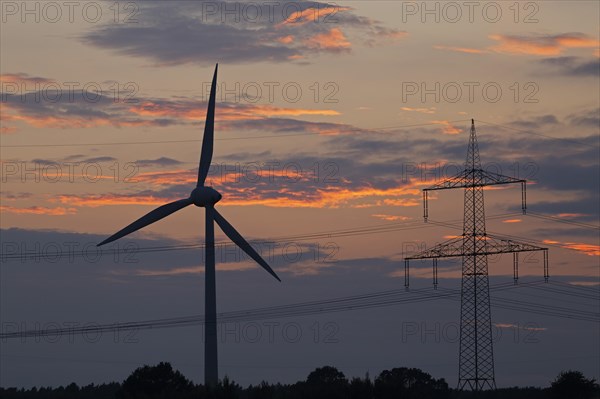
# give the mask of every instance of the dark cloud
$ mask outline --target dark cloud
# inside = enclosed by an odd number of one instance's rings
[[[545,114],[547,115],[534,116],[528,119],[524,120],[518,120],[511,122],[511,126],[517,127],[521,129],[540,129],[548,125],[554,125],[559,124],[559,121],[555,115],[551,114]]]
[[[560,73],[563,75],[577,77],[600,77],[600,59],[596,58],[592,60],[583,60],[579,57],[567,56],[565,57],[548,58],[538,61],[541,63],[555,68]]]
[[[159,65],[176,65],[190,63],[213,65],[217,62],[229,63],[268,62],[306,62],[305,57],[322,52],[337,53],[349,51],[351,45],[341,28],[358,31],[369,45],[385,39],[401,37],[404,32],[385,27],[371,19],[355,15],[350,8],[325,3],[301,1],[297,2],[254,3],[250,10],[247,3],[234,1],[194,2],[183,1],[175,5],[171,2],[141,2],[139,21],[135,24],[115,24],[103,26],[85,35],[82,39],[85,43],[103,48],[112,49],[123,55],[150,59]]]
[[[565,228],[561,228],[557,227],[553,228],[538,228],[534,230],[535,237],[550,239],[555,239],[563,237],[573,237],[584,238],[597,239],[598,235],[598,229],[570,227],[569,228],[567,223]],[[567,221],[571,220],[582,221],[586,221],[586,217],[578,217],[576,218],[564,219]],[[597,218],[596,221],[597,224]]]
[[[12,200],[28,199],[32,197],[33,197],[33,193],[25,192],[14,193],[10,192],[3,191],[1,194],[3,199]]]
[[[33,163],[43,165],[56,165],[56,161],[52,160],[50,160],[37,158],[30,161]]]
[[[102,156],[98,157],[88,158],[83,161],[84,162],[94,163],[105,162],[117,161],[117,158],[116,158],[109,156]]]
[[[153,26],[142,27],[126,25],[120,25],[102,28],[85,36],[85,42],[103,48],[115,49],[122,55],[152,58],[158,65],[176,65],[194,62],[206,65],[211,65],[218,61],[224,63],[255,62],[280,62],[288,60],[290,56],[299,55],[296,51],[283,45],[273,44],[264,44],[268,37],[258,39],[256,35],[261,35],[260,30],[251,35],[243,30],[227,25],[211,25],[202,23],[184,15],[177,15],[158,22]]]
[[[85,155],[81,154],[75,154],[65,157],[64,159],[68,161],[80,159],[85,157]]]
[[[173,166],[182,164],[183,163],[179,161],[171,158],[165,157],[159,157],[161,158],[154,159],[150,159],[138,160],[134,162],[140,167],[157,166]]]
[[[131,104],[120,102],[109,96],[101,94],[92,94],[80,91],[75,91],[71,93],[54,90],[46,90],[44,91],[32,92],[21,95],[15,94],[0,93],[2,99],[1,103],[5,107],[6,113],[3,117],[9,120],[22,121],[34,126],[43,127],[76,128],[110,125],[118,127],[125,126],[169,126],[175,124],[181,124],[187,122],[164,118],[145,119],[130,113]]]
[[[92,163],[113,162],[117,161],[117,158],[109,156],[102,156],[96,157],[86,158],[82,155],[77,155],[73,156],[68,156],[61,160],[55,160],[36,158],[29,162],[42,165],[56,165],[60,163],[72,162],[85,163]]]
[[[575,126],[591,127],[597,130],[600,129],[600,108],[583,111],[569,115],[567,118],[569,121],[569,123]]]
[[[259,131],[266,131],[276,133],[304,133],[327,134],[336,134],[368,132],[368,130],[354,127],[352,125],[337,123],[304,121],[296,119],[271,117],[267,119],[250,119],[235,121],[224,121],[221,125],[228,129],[248,130]]]
[[[173,125],[182,125],[197,124],[197,118],[203,117],[206,107],[206,101],[191,97],[178,97],[174,99],[139,97],[134,104],[115,100],[107,96],[99,94],[91,101],[87,94],[81,92],[70,95],[53,96],[39,92],[35,92],[22,95],[0,93],[3,103],[6,108],[6,120],[21,121],[36,127],[78,128],[110,125],[118,127],[165,127]],[[311,109],[280,107],[272,105],[231,102],[223,102],[219,104],[217,122],[220,128],[230,129],[267,130],[278,133],[293,132],[334,133],[362,130],[344,124],[302,121],[284,117],[309,115],[325,117],[339,115],[336,111],[328,109]]]
[[[552,215],[565,214],[581,214],[576,218],[572,218],[575,220],[598,223],[600,212],[600,199],[598,195],[584,195],[580,198],[573,200],[568,197],[558,194],[554,199],[556,201],[542,201],[532,203],[528,208],[537,213],[543,213]]]

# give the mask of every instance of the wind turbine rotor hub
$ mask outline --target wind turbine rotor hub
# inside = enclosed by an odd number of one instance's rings
[[[212,206],[221,200],[222,196],[219,192],[215,190],[211,187],[206,187],[202,186],[194,189],[190,195],[190,198],[195,206],[200,207]]]

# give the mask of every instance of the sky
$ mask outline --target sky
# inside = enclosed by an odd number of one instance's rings
[[[551,285],[522,286],[491,292],[497,386],[546,385],[563,369],[578,369],[590,378],[600,378],[598,334],[599,242],[600,5],[593,1],[449,2],[360,1],[320,2],[147,1],[17,2],[1,0],[0,105],[1,214],[0,317],[3,333],[7,332],[203,315],[203,250],[183,247],[203,243],[204,213],[191,206],[98,251],[94,245],[159,205],[188,196],[196,179],[208,92],[215,64],[219,62],[214,157],[207,182],[224,195],[217,209],[258,249],[282,279],[280,284],[244,256],[216,228],[218,313],[397,290],[408,298],[422,290],[432,295],[430,262],[412,263],[410,292],[404,291],[404,257],[461,234],[463,193],[458,190],[439,191],[429,197],[429,223],[423,223],[422,190],[463,170],[471,118],[475,120],[483,169],[527,180],[527,215],[522,214],[518,184],[485,189],[487,230],[549,248]],[[317,366],[334,365],[348,376],[375,375],[394,366],[418,367],[455,385],[458,372],[458,301],[440,299],[352,310],[220,324],[219,372],[243,384],[299,381]],[[0,341],[0,387],[121,382],[136,367],[168,360],[194,382],[203,382],[202,326],[166,329],[8,340]],[[490,285],[513,283],[511,255],[489,259]],[[460,289],[460,259],[439,261],[439,289]],[[520,256],[520,281],[536,283],[544,280],[540,253]],[[176,247],[168,252],[148,252],[157,247]],[[547,313],[562,307],[561,315]]]

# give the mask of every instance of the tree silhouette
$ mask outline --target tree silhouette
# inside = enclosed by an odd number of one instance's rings
[[[438,380],[433,378],[428,374],[419,369],[402,367],[382,371],[375,381],[375,386],[374,390],[376,399],[389,399],[404,398],[409,399],[442,398],[447,396],[448,392],[448,385],[443,378]]]
[[[164,399],[176,397],[180,398],[189,397],[193,394],[194,388],[193,384],[178,371],[174,370],[169,362],[162,362],[155,366],[150,366],[146,365],[135,370],[123,383],[122,388],[117,394],[117,398],[122,399]]]
[[[562,371],[551,384],[550,390],[553,397],[558,398],[581,399],[589,399],[600,396],[598,392],[599,388],[594,379],[587,379],[581,372],[569,370],[570,371]]]
[[[356,377],[351,380],[349,388],[350,392],[349,399],[369,399],[373,398],[374,392],[374,388],[373,383],[370,378],[368,372],[364,379]]]
[[[329,366],[325,366],[316,369],[309,374],[305,383],[304,386],[305,395],[303,397],[318,399],[343,399],[347,398],[349,385],[345,375],[336,368]]]
[[[306,380],[291,384],[271,383],[264,381],[257,385],[244,388],[226,377],[215,386],[194,385],[168,363],[161,363],[155,366],[146,366],[136,369],[122,384],[114,383],[95,385],[79,386],[74,383],[54,388],[46,387],[34,387],[29,389],[5,388],[0,387],[0,398],[5,399],[262,399],[521,399],[600,399],[600,388],[593,379],[588,379],[579,371],[562,371],[549,387],[514,387],[476,392],[450,389],[444,379],[436,379],[420,369],[400,367],[382,371],[373,382],[368,374],[363,378],[355,377],[349,382],[345,375],[335,367],[327,366],[315,369],[307,376]]]

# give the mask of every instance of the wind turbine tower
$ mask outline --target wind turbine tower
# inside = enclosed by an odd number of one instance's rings
[[[222,199],[222,195],[211,187],[204,185],[211,163],[213,152],[216,86],[218,63],[214,71],[207,112],[196,186],[192,191],[189,197],[166,204],[150,212],[103,241],[98,246],[104,245],[134,232],[192,204],[198,207],[204,207],[206,216],[205,225],[205,331],[204,353],[205,361],[205,385],[216,387],[218,380],[216,293],[214,223],[218,224],[224,233],[239,247],[276,279],[282,281],[264,260],[221,214],[215,208],[215,204]]]
[[[526,214],[526,181],[482,170],[474,122],[472,118],[465,169],[454,176],[423,190],[424,210],[424,218],[427,223],[428,216],[428,191],[464,188],[464,211],[463,232],[460,237],[451,239],[413,256],[405,258],[405,286],[409,287],[409,260],[433,258],[433,284],[437,288],[437,262],[438,258],[462,257],[461,310],[458,390],[468,389],[476,391],[496,388],[494,368],[488,270],[488,255],[507,253],[513,253],[513,274],[515,285],[518,280],[518,252],[543,251],[544,279],[548,281],[548,249],[502,237],[487,234],[485,225],[484,186],[520,183],[522,190],[522,212]]]

